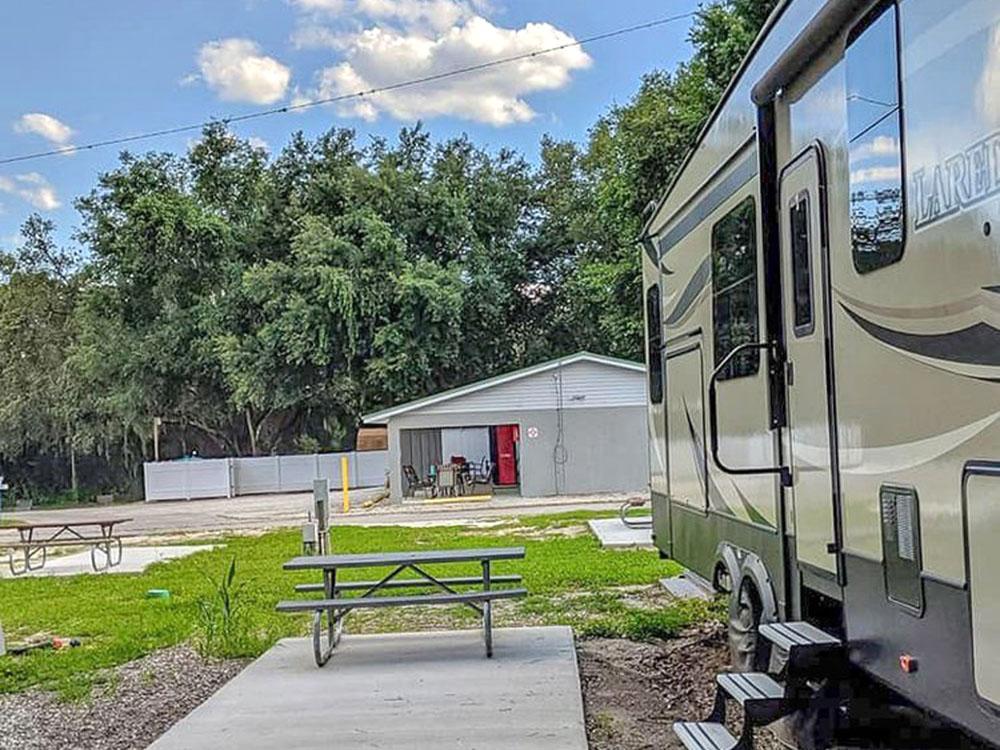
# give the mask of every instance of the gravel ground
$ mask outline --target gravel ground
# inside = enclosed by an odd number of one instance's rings
[[[52,694],[35,691],[0,697],[0,750],[138,750],[146,747],[243,669],[247,660],[207,661],[186,645],[163,650],[108,672],[102,684],[95,688],[89,702],[64,703]],[[578,656],[590,750],[683,750],[671,729],[673,721],[698,719],[708,714],[714,697],[714,675],[727,667],[728,654],[721,626],[706,626],[666,642],[642,643],[616,639],[587,639],[578,642]],[[950,730],[932,735],[919,735],[905,747],[985,750]],[[758,731],[755,746],[758,750],[784,750],[769,730]],[[901,716],[895,716],[887,726],[891,747],[904,747],[898,741]],[[735,716],[730,728],[735,734],[741,717]]]
[[[129,750],[143,748],[214,693],[246,665],[247,661],[206,661],[187,645],[163,650],[109,672],[105,681],[95,689],[89,702],[66,703],[51,694],[35,691],[0,697],[0,750]],[[682,747],[670,730],[673,720],[694,719],[707,714],[713,698],[714,674],[726,668],[727,652],[720,627],[707,626],[672,640],[654,644],[615,639],[589,639],[578,642],[578,652],[590,750],[678,750]],[[775,750],[781,746],[762,732],[756,746],[761,750]]]
[[[77,703],[63,702],[51,694],[34,691],[0,697],[0,748],[5,750],[121,750],[146,747],[177,721],[203,702],[246,665],[246,660],[206,661],[189,647],[182,646],[158,651],[144,658],[115,669],[103,686],[96,687],[89,701]]]
[[[112,671],[87,702],[67,703],[48,693],[32,691],[0,698],[0,750],[130,750],[144,748],[243,669],[245,661],[206,661],[188,646],[165,649]],[[615,639],[591,639],[578,642],[578,652],[590,750],[674,750],[682,747],[671,732],[672,721],[701,717],[711,706],[715,673],[725,668],[727,653],[719,628],[707,627],[666,642],[651,644]],[[761,736],[758,748],[766,750],[777,748]]]
[[[728,654],[721,627],[708,626],[687,633],[676,639],[660,643],[640,643],[615,639],[589,639],[578,642],[578,653],[590,750],[681,750],[683,746],[671,731],[672,722],[680,720],[699,720],[710,712],[714,697],[715,674],[727,668]],[[754,746],[760,750],[777,750],[782,747],[767,731],[760,731]]]

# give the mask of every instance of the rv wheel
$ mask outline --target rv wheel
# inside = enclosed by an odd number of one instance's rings
[[[748,577],[744,577],[737,590],[730,594],[728,626],[728,638],[732,665],[735,670],[742,672],[765,671],[767,664],[767,653],[759,642],[758,627],[761,623],[763,609],[760,596],[753,581]]]

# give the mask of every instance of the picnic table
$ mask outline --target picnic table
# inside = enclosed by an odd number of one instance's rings
[[[19,536],[19,541],[0,545],[8,549],[8,564],[13,575],[17,576],[43,569],[46,563],[49,547],[90,546],[91,566],[97,572],[117,566],[122,559],[122,543],[120,534],[116,533],[115,527],[133,520],[132,518],[112,518],[99,520],[78,520],[31,523],[23,523],[14,527]],[[23,564],[19,569],[15,564],[18,557],[23,557]],[[103,556],[103,564],[98,564],[98,552]]]
[[[323,598],[282,601],[276,607],[281,612],[313,612],[312,634],[314,656],[317,666],[322,667],[329,660],[341,637],[345,617],[354,609],[425,605],[467,605],[481,615],[487,658],[493,655],[491,603],[496,600],[519,598],[528,594],[525,588],[493,588],[493,584],[512,584],[522,582],[519,575],[492,576],[491,565],[494,561],[525,558],[525,547],[494,548],[328,555],[296,557],[283,565],[288,571],[319,570],[323,577],[322,583],[299,584],[294,588],[298,592],[322,592]],[[480,563],[481,576],[437,578],[424,568],[429,565],[465,562]],[[392,567],[392,571],[377,581],[353,582],[337,582],[338,571],[349,569]],[[375,596],[386,590],[429,586],[439,593],[398,596]],[[480,590],[460,592],[457,587],[481,586]],[[418,577],[398,578],[404,571],[410,571]],[[345,593],[361,591],[359,596],[341,596]],[[325,613],[326,627],[322,624]]]

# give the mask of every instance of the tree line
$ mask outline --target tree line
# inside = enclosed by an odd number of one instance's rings
[[[70,248],[55,242],[53,223],[35,214],[24,223],[18,248],[0,258],[0,469],[18,492],[135,490],[153,450],[153,418],[162,419],[162,454],[168,458],[196,451],[202,455],[265,455],[273,452],[339,449],[350,443],[361,413],[583,349],[641,361],[643,348],[640,266],[636,243],[644,207],[664,191],[776,0],[716,0],[701,8],[690,33],[693,56],[675,70],[648,73],[629,102],[609,108],[580,143],[543,138],[535,163],[508,148],[490,152],[464,137],[439,142],[421,125],[403,129],[392,142],[337,127],[314,139],[297,132],[274,157],[220,125],[211,125],[184,154],[126,152],[75,205],[81,221]]]

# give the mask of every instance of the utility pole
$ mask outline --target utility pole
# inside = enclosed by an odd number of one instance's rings
[[[67,424],[67,430],[71,479],[71,490],[75,499],[78,491],[78,481],[76,455],[74,434],[71,425]]]
[[[154,461],[159,462],[160,460],[159,438],[160,428],[163,420],[159,417],[153,417],[153,435],[154,457]]]

